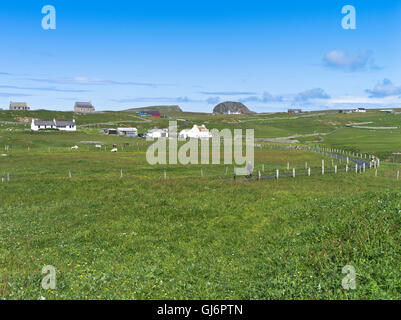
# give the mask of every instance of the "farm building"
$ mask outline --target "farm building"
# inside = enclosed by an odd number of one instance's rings
[[[102,130],[105,134],[112,135],[118,135],[118,130],[115,128],[103,128]]]
[[[288,114],[293,114],[302,113],[302,110],[300,109],[288,109]]]
[[[75,120],[69,121],[59,121],[54,119],[49,121],[39,120],[32,119],[31,125],[31,129],[32,131],[36,131],[48,129],[54,129],[62,131],[76,131],[76,125]]]
[[[159,117],[160,119],[161,115],[159,111],[153,111],[152,109],[151,114],[151,116],[155,117]]]
[[[358,109],[354,109],[353,112],[356,113],[365,113],[366,111],[366,109],[364,108],[356,108]]]
[[[139,111],[138,114],[140,116],[146,116],[161,117],[160,111],[154,110],[145,111],[147,110],[141,110],[143,111]]]
[[[155,128],[155,129],[148,130],[147,137],[152,138],[157,138],[168,137],[168,129],[159,129]]]
[[[394,110],[392,109],[384,109],[380,110],[380,112],[385,113],[393,114],[394,112]]]
[[[88,102],[76,102],[74,106],[74,112],[77,113],[91,113],[95,112],[95,109],[91,102],[90,101]]]
[[[188,139],[186,138],[203,139],[207,139],[212,138],[212,134],[209,131],[205,126],[206,125],[197,126],[199,125],[194,125],[192,129],[187,129],[181,130],[179,134],[179,138]]]
[[[30,108],[27,104],[26,102],[10,102],[9,109],[10,110],[30,110]]]
[[[135,128],[117,128],[118,134],[120,136],[132,137],[136,137],[138,134],[138,130]]]

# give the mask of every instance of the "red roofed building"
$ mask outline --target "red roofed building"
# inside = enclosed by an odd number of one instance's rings
[[[159,111],[153,111],[152,109],[151,114],[151,116],[155,117],[159,117],[160,119],[161,115]]]

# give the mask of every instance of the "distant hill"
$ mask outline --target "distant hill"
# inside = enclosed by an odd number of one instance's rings
[[[225,102],[220,103],[213,108],[213,113],[218,114],[251,114],[255,113],[250,110],[243,104],[239,102],[235,102],[227,101]]]
[[[162,113],[172,113],[183,112],[181,108],[177,105],[162,105],[160,106],[152,106],[137,108],[133,108],[125,110],[123,111],[126,112],[137,112],[141,111],[158,110]]]

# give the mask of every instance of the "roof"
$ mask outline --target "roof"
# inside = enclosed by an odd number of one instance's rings
[[[27,103],[25,102],[10,102],[10,106],[15,107],[26,107],[27,105]]]
[[[197,126],[198,130],[201,131],[208,131],[208,129],[205,129],[207,128],[203,125],[199,126]]]
[[[91,102],[76,102],[75,105],[75,107],[84,108],[94,108]]]
[[[74,126],[75,126],[75,122],[73,121],[57,121],[56,119],[56,126],[59,127]]]
[[[119,131],[137,131],[137,129],[135,128],[118,128]]]
[[[148,133],[158,132],[162,132],[165,130],[161,129],[156,128],[148,130]]]
[[[37,126],[50,126],[54,125],[54,122],[52,121],[35,120],[34,120],[34,124]]]
[[[37,126],[53,126],[60,127],[75,126],[75,121],[66,121],[48,120],[34,120],[34,125]]]

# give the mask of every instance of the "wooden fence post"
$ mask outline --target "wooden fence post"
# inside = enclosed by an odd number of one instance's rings
[[[279,171],[277,168],[276,173],[276,178],[278,181],[279,177]]]
[[[337,165],[335,165],[334,168],[335,173],[337,173]]]
[[[324,175],[325,171],[324,164],[324,160],[322,160],[322,175]]]
[[[294,179],[295,177],[295,168],[292,169],[292,175]]]
[[[309,166],[308,171],[308,176],[312,175],[311,174],[311,170]]]

